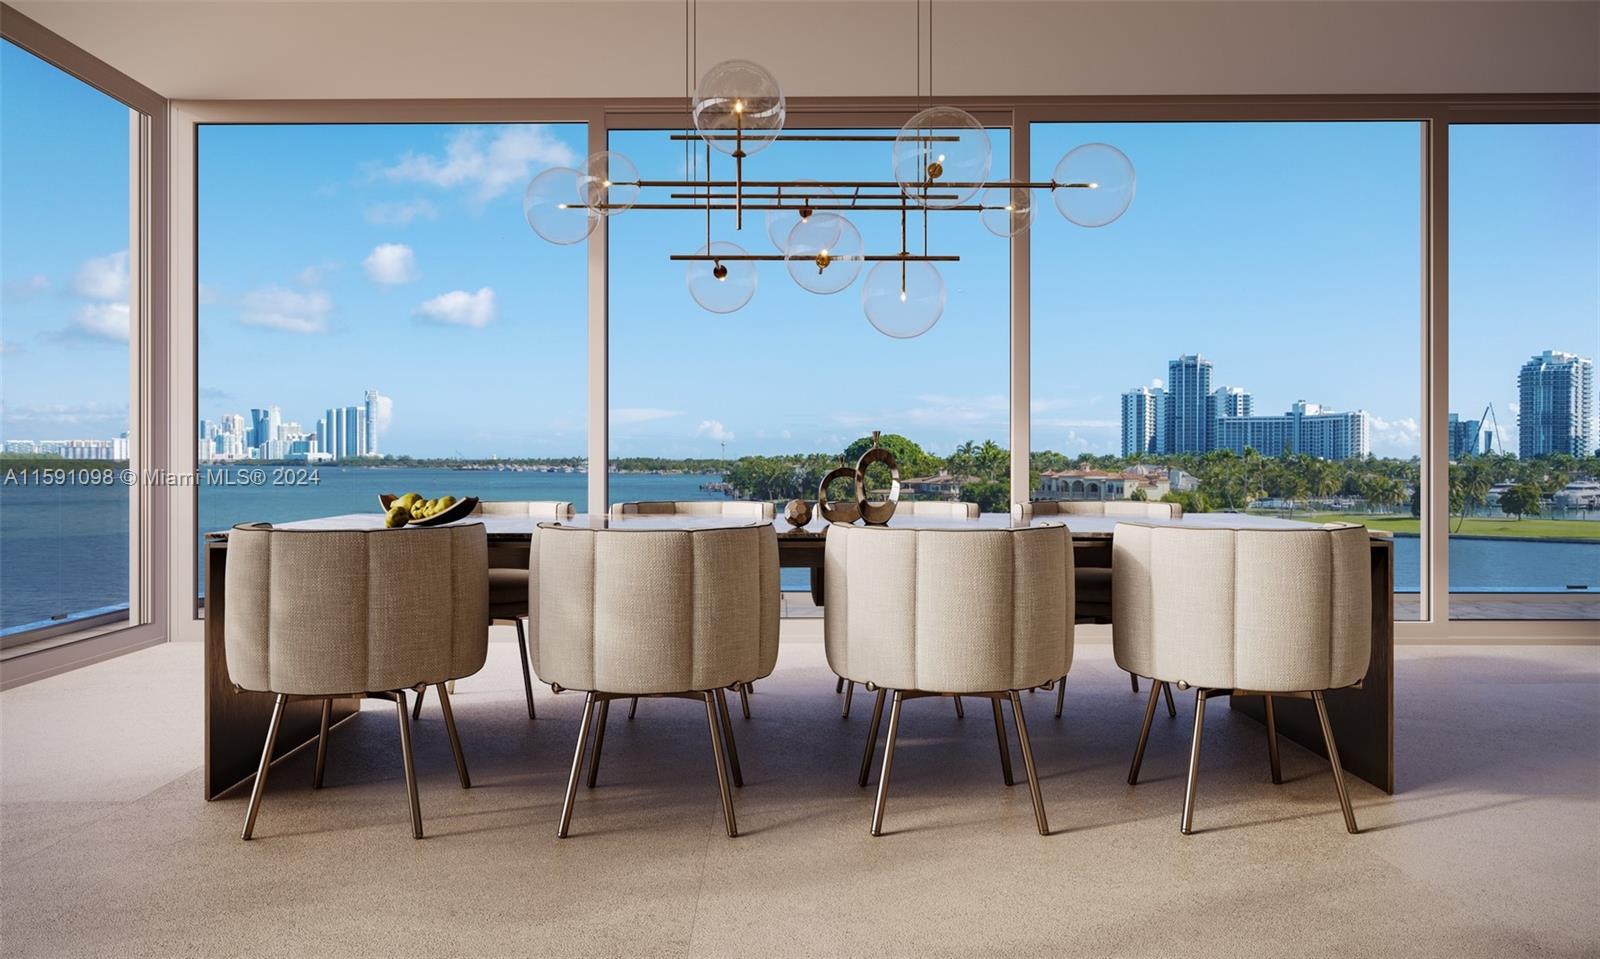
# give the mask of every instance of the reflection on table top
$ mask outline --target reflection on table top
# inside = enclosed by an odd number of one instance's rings
[[[1319,524],[1262,516],[1233,513],[1191,513],[1174,520],[1138,519],[1119,517],[1073,516],[1037,517],[1027,524],[1013,524],[1009,514],[985,513],[976,520],[909,516],[890,519],[890,529],[974,531],[1066,525],[1074,538],[1082,540],[1109,540],[1118,522],[1189,528],[1266,530],[1320,528]],[[539,523],[589,529],[640,530],[692,530],[738,528],[765,524],[735,517],[676,515],[632,515],[615,519],[605,514],[580,514],[557,521],[526,516],[470,516],[450,525],[481,523],[491,539],[527,539]],[[363,531],[384,529],[384,514],[375,512],[337,515],[275,524],[275,529],[338,531]],[[791,542],[822,541],[829,524],[819,517],[799,529],[780,519],[775,524],[780,540]],[[226,541],[226,530],[206,533],[207,541]],[[1372,530],[1373,538],[1388,540],[1389,534]]]

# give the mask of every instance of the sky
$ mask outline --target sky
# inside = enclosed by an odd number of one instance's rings
[[[581,162],[587,138],[582,125],[204,126],[199,140],[200,415],[209,418],[271,404],[309,431],[325,407],[358,404],[368,388],[390,397],[393,413],[379,448],[418,455],[582,456],[586,421],[586,248],[545,243],[522,220],[521,191],[539,169]],[[1282,412],[1298,399],[1372,414],[1374,453],[1409,457],[1418,451],[1421,279],[1420,127],[1411,123],[1045,124],[1033,130],[1032,174],[1043,180],[1072,146],[1100,140],[1122,148],[1139,172],[1137,199],[1120,221],[1092,230],[1069,224],[1040,192],[1033,229],[1033,447],[1070,453],[1118,451],[1120,393],[1164,380],[1169,358],[1198,351],[1214,362],[1213,384],[1246,387],[1259,414]],[[872,329],[861,311],[861,280],[831,297],[801,291],[779,263],[760,263],[755,298],[740,312],[714,315],[693,304],[673,252],[693,252],[706,240],[703,214],[630,211],[610,220],[611,454],[680,456],[836,450],[871,429],[903,433],[944,454],[966,439],[1007,441],[1009,246],[965,213],[935,214],[928,228],[929,252],[959,254],[960,263],[939,264],[949,295],[940,323],[918,340],[891,340]],[[113,436],[126,428],[128,377],[126,290],[128,111],[7,44],[0,55],[3,322],[0,326],[0,437],[45,439]],[[1515,449],[1515,374],[1526,357],[1546,348],[1600,354],[1600,127],[1456,127],[1452,134],[1451,409],[1473,419],[1492,401],[1508,448]],[[778,144],[746,160],[751,178],[890,178],[890,143]],[[685,150],[664,132],[614,132],[609,147],[630,156],[646,178],[683,175]],[[757,253],[776,251],[756,211],[740,230],[718,213],[713,235]],[[897,216],[852,214],[871,252],[899,249]],[[1009,134],[994,129],[992,178],[1008,172]],[[731,175],[731,161],[718,153],[712,174]],[[912,247],[921,249],[922,220],[912,219]]]

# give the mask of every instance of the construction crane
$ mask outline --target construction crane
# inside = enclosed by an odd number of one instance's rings
[[[1490,400],[1479,420],[1480,437],[1487,423],[1494,423],[1493,428],[1489,432],[1490,439],[1485,453],[1494,453],[1494,447],[1498,444],[1500,453],[1505,454],[1503,442],[1500,438],[1498,423],[1495,415],[1492,401]]]

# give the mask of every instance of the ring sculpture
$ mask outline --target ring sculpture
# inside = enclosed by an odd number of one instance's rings
[[[826,474],[819,485],[818,498],[818,510],[827,522],[851,523],[859,518],[869,525],[887,525],[895,511],[900,491],[900,478],[897,461],[891,451],[879,445],[880,431],[873,431],[873,446],[862,454],[854,468],[839,467]],[[889,469],[891,481],[887,499],[883,501],[872,501],[868,499],[866,487],[866,470],[874,464],[882,464]],[[829,484],[838,479],[851,479],[854,484],[855,503],[829,501]]]

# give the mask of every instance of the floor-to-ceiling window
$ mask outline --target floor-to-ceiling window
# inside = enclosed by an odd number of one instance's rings
[[[1137,174],[1136,198],[1124,216],[1100,228],[1083,228],[1063,218],[1042,195],[1031,236],[1032,496],[1053,499],[1170,498],[1192,511],[1251,511],[1315,520],[1349,519],[1396,534],[1396,617],[1419,618],[1422,292],[1421,126],[1416,122],[1194,123],[1043,123],[1032,126],[1031,170],[1042,181],[1066,153],[1084,143],[1111,143],[1129,158]]]
[[[4,481],[0,488],[0,646],[26,640],[42,631],[127,619],[133,595],[129,558],[137,548],[137,488],[124,471],[141,465],[130,453],[130,435],[136,427],[131,400],[139,319],[130,274],[138,269],[133,163],[139,152],[140,118],[131,108],[6,40],[0,43],[0,191],[5,197],[0,226],[0,310],[0,434]]]
[[[582,162],[587,134],[584,124],[416,124],[205,124],[198,130],[198,422],[193,425],[202,482],[198,491],[199,533],[238,523],[377,511],[379,493],[572,502],[585,509],[587,284],[584,246],[542,243],[524,221],[523,192],[542,169]]]
[[[698,306],[688,286],[689,263],[668,259],[673,253],[695,253],[708,243],[705,212],[633,210],[613,217],[609,225],[610,500],[729,497],[784,501],[794,497],[814,499],[821,474],[860,453],[876,430],[898,457],[904,498],[976,500],[988,511],[1008,509],[1009,241],[984,229],[976,212],[912,213],[905,224],[907,249],[961,258],[933,264],[944,284],[944,307],[936,323],[919,337],[895,338],[877,330],[864,312],[863,289],[877,263],[835,263],[820,272],[807,259],[804,278],[833,292],[803,289],[783,262],[731,263],[724,286],[755,277],[754,295],[738,310],[716,313]],[[888,181],[892,188],[892,130],[810,131],[820,134],[887,134],[888,141],[776,141],[744,162],[750,181]],[[644,179],[668,180],[704,170],[704,144],[672,141],[670,131],[612,131],[609,147],[630,157]],[[782,253],[798,214],[748,210],[740,230],[730,210],[711,213],[709,238],[756,254]],[[901,219],[896,212],[844,210],[846,241],[872,255],[902,250]],[[1009,170],[1009,130],[990,128],[993,179]],[[733,160],[713,152],[711,174],[717,180],[733,178]],[[645,191],[639,202],[673,202],[668,194],[696,192],[680,188]],[[839,188],[836,200],[848,205],[854,191]]]
[[[1454,124],[1450,130],[1450,412],[1450,616],[1457,619],[1600,619],[1600,425],[1596,421],[1595,361],[1600,358],[1600,124]]]

